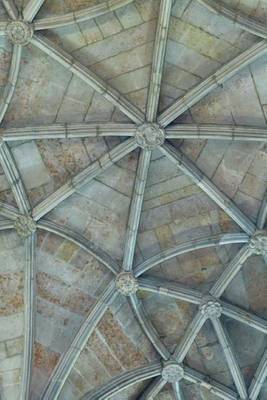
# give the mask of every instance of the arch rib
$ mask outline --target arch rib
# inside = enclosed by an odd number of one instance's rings
[[[170,282],[164,279],[146,276],[145,278],[138,278],[139,288],[142,290],[170,297],[176,298],[182,301],[188,302],[194,304],[200,304],[203,294],[197,290],[189,289],[187,287],[177,283]],[[228,303],[224,301],[220,301],[222,308],[222,313],[228,317],[229,317],[247,325],[263,333],[267,334],[267,321],[249,312],[238,307]]]
[[[158,121],[161,125],[166,126],[168,125],[192,106],[198,102],[214,89],[215,89],[229,79],[243,68],[262,56],[267,50],[267,42],[263,40],[253,46],[220,68],[216,72],[189,91],[186,94],[176,101],[159,116]]]
[[[224,353],[228,366],[233,378],[235,385],[240,396],[240,399],[245,400],[247,399],[247,393],[245,381],[238,363],[231,345],[227,334],[219,319],[220,318],[210,318],[215,331]]]
[[[16,20],[18,18],[19,14],[17,7],[14,2],[14,0],[2,0],[2,3],[8,15],[11,19]]]
[[[65,226],[61,226],[53,222],[42,220],[37,223],[37,228],[45,230],[45,231],[53,233],[75,244],[95,258],[102,264],[106,266],[112,273],[116,275],[119,271],[119,267],[117,263],[104,251],[92,242],[82,236],[78,233]]]
[[[22,214],[28,214],[30,210],[30,205],[27,196],[25,188],[16,164],[12,154],[8,146],[4,141],[0,145],[0,161],[6,177],[10,185],[19,209]]]
[[[64,200],[71,196],[77,190],[94,179],[104,171],[113,165],[137,147],[137,145],[134,139],[129,139],[118,145],[110,151],[106,153],[82,171],[75,176],[40,203],[34,208],[32,213],[35,220],[38,220],[46,214],[53,209]]]
[[[267,376],[267,350],[266,350],[263,356],[257,369],[254,377],[251,383],[249,390],[249,396],[250,400],[257,400],[259,394]]]
[[[240,233],[235,233],[233,234],[224,234],[207,237],[202,238],[179,244],[176,246],[169,249],[163,251],[148,259],[134,268],[134,272],[137,277],[141,275],[155,266],[164,262],[174,257],[193,251],[200,249],[205,248],[223,245],[239,243],[247,243],[250,237],[246,234]]]
[[[172,386],[173,391],[174,395],[174,399],[177,400],[184,400],[184,397],[181,386],[179,382],[175,382],[177,383],[173,383]]]
[[[7,142],[11,141],[45,139],[60,139],[83,138],[89,137],[122,136],[134,136],[136,129],[136,125],[128,123],[74,123],[68,124],[55,124],[40,126],[13,128],[3,129],[2,135],[2,139]]]
[[[251,247],[250,249],[249,245],[244,245],[237,254],[232,260],[222,273],[211,289],[210,292],[211,295],[216,297],[220,297],[223,293],[224,291],[240,270],[247,259],[251,256],[252,252]]]
[[[222,209],[249,235],[253,234],[256,228],[252,221],[239,210],[232,200],[231,200],[224,194],[197,168],[195,164],[188,159],[184,154],[175,148],[170,144],[164,144],[161,148],[162,153],[171,161],[184,173],[191,178],[194,183],[198,186]]]
[[[142,149],[139,156],[138,165],[133,193],[131,203],[127,227],[127,229],[124,250],[123,264],[122,266],[123,270],[130,271],[132,269],[134,254],[136,247],[136,243],[142,208],[144,195],[147,179],[151,156],[152,151],[148,150]]]
[[[13,50],[10,68],[7,83],[4,92],[0,107],[0,123],[2,123],[4,117],[11,101],[13,96],[18,78],[21,60],[22,47],[18,45],[14,45]]]
[[[138,108],[131,103],[116,90],[107,84],[100,78],[86,67],[82,65],[69,54],[58,46],[45,37],[38,35],[34,35],[31,41],[31,43],[41,50],[87,84],[106,99],[114,106],[119,108],[121,112],[131,119],[134,123],[141,124],[144,120],[144,115]]]
[[[57,400],[59,396],[64,384],[68,377],[75,363],[85,346],[98,323],[111,303],[115,298],[117,294],[115,290],[114,282],[112,281],[105,290],[81,326],[70,346],[61,358],[53,374],[46,387],[42,396],[42,400]]]
[[[1,215],[7,218],[7,219],[16,220],[20,215],[19,211],[14,207],[8,204],[2,203],[4,202],[0,202],[0,215]]]
[[[237,394],[233,391],[221,384],[207,376],[186,366],[185,367],[185,375],[184,377],[188,382],[198,384],[202,387],[203,387],[211,393],[217,396],[221,399],[226,400],[237,400],[238,398]]]
[[[8,220],[0,220],[0,231],[12,229],[14,228],[14,223],[12,221]]]
[[[207,318],[199,311],[198,311],[188,326],[184,335],[181,340],[179,344],[176,348],[174,352],[174,357],[177,361],[178,363],[182,363],[194,341],[201,329]]]
[[[34,22],[34,26],[35,30],[53,29],[76,23],[78,23],[92,19],[116,10],[133,2],[133,0],[108,0],[94,6],[83,9],[78,11],[74,11],[61,16],[54,16],[38,19]]]
[[[171,15],[171,11],[173,0],[161,0],[158,21],[156,34],[154,46],[153,58],[151,70],[151,76],[148,95],[147,108],[146,119],[151,122],[153,122],[156,120],[158,108],[161,85],[165,56],[168,33]]]
[[[235,11],[221,3],[215,0],[198,0],[200,3],[213,12],[224,17],[228,19],[241,28],[253,34],[262,38],[267,39],[267,30],[265,25],[260,23],[253,19]]]
[[[267,142],[267,129],[263,127],[227,125],[203,124],[181,124],[175,125],[175,124],[166,128],[166,139],[205,139],[220,140],[243,141],[254,141]]]
[[[175,298],[181,301],[189,302],[190,303],[199,305],[201,302],[202,296],[201,292],[196,291],[198,290],[189,289],[184,286],[174,282],[154,277],[150,276],[146,276],[138,279],[139,289],[154,293],[158,293],[157,294]]]
[[[36,288],[35,287],[36,282],[35,278],[36,272],[36,233],[34,233],[29,237],[25,240],[26,248],[26,260],[25,279],[24,284],[25,286],[24,293],[25,291],[24,298],[25,327],[24,348],[23,371],[21,386],[21,399],[30,399],[30,389],[32,374],[33,350],[35,331]]]
[[[170,356],[170,353],[167,348],[161,341],[154,327],[150,321],[148,317],[144,307],[141,301],[140,302],[136,296],[137,295],[131,295],[130,298],[130,302],[133,310],[144,332],[154,347],[160,355],[164,360],[168,360]]]
[[[258,229],[263,229],[265,225],[267,218],[267,190],[265,194],[265,195],[262,201],[261,207],[258,215],[257,224]]]
[[[80,400],[106,400],[131,386],[136,383],[161,375],[161,363],[156,362],[147,366],[129,371],[116,376],[107,383],[95,390],[89,392],[82,396]]]
[[[32,22],[39,10],[43,4],[45,0],[29,0],[26,5],[23,11],[23,16],[25,21]]]
[[[138,398],[138,400],[153,400],[166,384],[166,381],[160,376],[158,376],[158,377],[152,380],[144,390]]]

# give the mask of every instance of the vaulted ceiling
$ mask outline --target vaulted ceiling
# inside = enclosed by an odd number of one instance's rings
[[[0,265],[0,400],[138,400],[263,400],[267,398],[267,145],[267,0],[1,0],[0,8]]]

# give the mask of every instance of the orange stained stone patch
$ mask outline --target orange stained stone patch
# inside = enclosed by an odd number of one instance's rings
[[[145,357],[143,353],[138,350],[129,338],[125,334],[120,326],[111,313],[112,312],[107,312],[99,323],[98,328],[101,333],[104,337],[107,343],[114,352],[116,356],[120,361],[126,369],[131,369],[145,364],[147,362]]]
[[[76,252],[79,250],[79,247],[75,244],[69,241],[65,240],[59,248],[57,254],[57,258],[58,258],[64,261],[68,262],[74,254]]]
[[[23,273],[10,273],[8,274],[0,275],[0,315],[5,316],[17,313],[23,311],[23,306],[24,302],[23,297]]]
[[[46,375],[50,375],[52,373],[56,366],[60,357],[59,353],[52,352],[47,348],[41,344],[37,342],[35,342],[34,349],[34,367],[39,369],[45,372]]]
[[[61,306],[75,313],[82,315],[87,315],[94,303],[91,297],[86,293],[68,284],[56,277],[52,277],[48,274],[39,272],[37,275],[37,282],[38,296],[50,302]]]
[[[87,348],[88,348],[95,353],[97,357],[105,367],[110,374],[112,376],[118,374],[122,372],[122,368],[119,363],[116,359],[112,354],[108,347],[105,343],[101,338],[97,332],[94,332],[89,340],[87,344]]]

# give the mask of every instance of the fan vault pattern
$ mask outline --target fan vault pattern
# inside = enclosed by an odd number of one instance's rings
[[[16,381],[19,391],[7,391],[15,383],[8,382],[8,356],[2,365],[1,398],[40,399],[113,399],[127,398],[150,399],[158,398],[193,399],[255,400],[260,398],[267,374],[266,320],[255,305],[255,312],[249,311],[243,302],[238,277],[241,270],[247,268],[251,274],[267,261],[267,236],[265,228],[267,213],[267,200],[262,193],[261,203],[251,219],[238,205],[239,201],[227,187],[219,188],[212,177],[212,147],[206,147],[207,159],[202,161],[205,174],[198,168],[201,161],[194,152],[210,139],[221,143],[220,152],[230,144],[244,142],[248,147],[255,142],[259,152],[267,141],[266,117],[261,127],[243,124],[207,124],[193,123],[190,118],[197,120],[202,100],[214,92],[218,97],[224,84],[267,53],[267,28],[243,10],[230,8],[221,2],[201,0],[195,2],[166,0],[154,1],[111,0],[107,1],[61,2],[62,13],[55,16],[51,10],[42,12],[45,0],[30,0],[23,6],[11,0],[1,0],[9,19],[2,15],[0,33],[14,46],[8,76],[2,96],[0,115],[2,121],[0,159],[5,177],[13,193],[17,208],[10,204],[13,200],[9,193],[1,204],[0,231],[6,231],[6,245],[14,240],[17,246],[16,262],[21,265],[23,241],[26,249],[26,265],[12,277],[15,290],[21,290],[22,283],[14,283],[24,269],[24,340],[23,353],[22,379]],[[69,26],[83,24],[116,12],[129,28],[132,16],[130,6],[137,10],[134,18],[148,20],[147,13],[148,8],[158,15],[153,52],[145,112],[137,101],[122,93],[96,73],[108,74],[100,66],[89,68],[67,51],[53,41],[44,30],[59,32]],[[40,50],[76,78],[80,79],[86,87],[114,106],[113,121],[83,122],[12,127],[3,125],[17,90],[21,95],[19,71],[24,51],[30,47]],[[205,10],[219,20],[226,17],[226,22],[253,35],[243,39],[243,48],[218,67],[213,59],[203,70],[201,82],[197,82],[197,73],[191,74],[193,80],[183,92],[172,84],[174,64],[170,62],[176,35],[181,35],[180,47],[187,38],[183,36],[184,22],[181,18],[180,25],[171,24],[172,18],[180,18],[191,7]],[[92,276],[86,275],[86,269],[67,286],[53,292],[54,303],[66,305],[73,316],[77,308],[80,318],[67,343],[62,332],[62,349],[46,359],[47,382],[38,390],[33,388],[34,372],[43,345],[35,343],[37,310],[39,314],[46,314],[49,325],[48,294],[51,288],[50,274],[57,270],[52,248],[67,246],[68,261],[75,250],[80,252],[74,261],[75,267],[90,260],[93,271]],[[131,307],[134,317],[130,331],[135,329],[136,318],[149,341],[139,333],[138,339],[147,351],[132,350],[130,339],[123,352],[128,371],[114,368],[112,379],[80,392],[64,392],[69,378],[90,347],[94,347],[103,355],[94,335],[108,335],[106,329],[115,325],[110,312],[123,306]],[[149,247],[153,247],[153,228],[159,232],[156,220],[166,216],[149,215],[148,203],[156,200],[151,194],[151,183],[162,175],[162,182],[168,182],[172,173],[171,186],[186,182],[182,190],[197,197],[193,212],[212,216],[216,213],[224,220],[225,228],[206,234],[177,235],[178,239],[172,243],[166,230],[160,233],[165,237],[165,247],[149,253]],[[36,140],[45,157],[49,157],[46,140],[64,139],[75,147],[79,138],[86,139],[92,162],[77,166],[76,172],[70,167],[70,177],[57,181],[55,190],[47,195],[29,190],[26,174],[21,172],[17,161],[19,147],[14,146],[20,141],[25,145]],[[120,181],[118,164],[126,177],[122,191],[127,190],[131,200],[121,204],[121,219],[127,218],[127,227],[121,253],[115,236],[123,237],[123,232],[118,233],[113,220],[106,219],[106,225],[110,224],[111,233],[103,239],[100,231],[91,241],[81,227],[84,223],[82,211],[77,221],[76,214],[79,207],[77,195],[82,193],[90,199],[90,187],[95,185],[97,194],[102,181],[115,186]],[[207,251],[224,248],[225,265],[218,274],[190,287],[175,264],[175,274],[172,264],[175,260],[183,266],[183,272]],[[233,321],[244,336],[249,332],[256,332],[263,344],[250,384],[231,337],[232,324],[228,321]],[[210,336],[211,346],[221,345],[221,358],[227,363],[228,371],[214,376],[194,367],[195,354],[192,349],[205,328],[202,338]],[[169,308],[178,307],[184,319],[179,325],[180,336],[167,337],[162,331],[174,328],[171,312],[168,322]],[[177,197],[176,201],[187,222],[191,202],[186,200],[184,205]],[[108,190],[99,201],[115,208],[117,203]],[[7,352],[9,340],[2,330],[3,352]],[[202,45],[194,42],[195,27],[190,25],[193,47]],[[184,86],[190,74],[185,68],[182,72]],[[117,328],[118,341],[122,341],[125,333]],[[107,138],[97,148],[94,138]],[[68,272],[62,264],[58,279]],[[45,299],[37,306],[37,286],[39,296]],[[266,161],[261,172],[266,182]],[[118,182],[114,183],[114,172],[118,171]],[[151,306],[155,302],[162,316]],[[266,274],[262,271],[263,292]],[[36,180],[47,179],[40,173]],[[37,246],[42,249],[43,257],[37,252]],[[146,233],[150,232],[150,241],[146,242]],[[196,229],[201,221],[195,217]],[[235,39],[229,37],[227,47]],[[55,174],[60,164],[53,166]],[[109,30],[108,20],[102,19]],[[35,161],[36,154],[28,152]],[[232,156],[239,154],[237,147]],[[9,232],[14,229],[18,237]],[[113,174],[105,176],[111,169]],[[252,45],[246,48],[248,40]]]

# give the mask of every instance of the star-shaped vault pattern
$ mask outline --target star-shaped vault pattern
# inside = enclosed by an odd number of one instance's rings
[[[20,399],[30,399],[33,368],[33,355],[35,332],[36,298],[36,261],[37,231],[46,231],[68,240],[95,258],[110,271],[112,278],[81,324],[71,343],[62,355],[40,397],[45,400],[58,399],[67,380],[77,360],[108,308],[122,296],[128,301],[145,334],[158,354],[157,360],[138,368],[134,368],[115,376],[106,383],[82,395],[81,399],[115,399],[117,394],[137,383],[148,381],[147,386],[137,395],[137,399],[154,399],[166,385],[172,388],[174,399],[179,400],[187,398],[183,390],[182,382],[199,385],[217,398],[228,400],[258,400],[267,374],[267,349],[263,354],[250,385],[246,385],[238,358],[222,319],[227,317],[266,335],[267,331],[266,320],[221,298],[225,291],[251,256],[257,255],[267,261],[267,234],[265,227],[267,212],[267,199],[265,195],[255,223],[217,186],[198,167],[190,158],[175,145],[175,140],[199,140],[267,142],[267,129],[254,126],[180,123],[178,118],[216,89],[267,52],[267,29],[265,25],[230,8],[218,1],[199,0],[200,7],[206,7],[218,17],[233,21],[240,29],[250,32],[258,38],[252,46],[233,58],[164,109],[159,112],[159,103],[168,35],[174,0],[160,0],[146,110],[141,110],[125,96],[43,34],[42,30],[56,29],[80,22],[85,23],[95,18],[131,5],[132,0],[112,0],[95,3],[79,10],[56,16],[36,17],[45,0],[29,0],[21,12],[13,0],[1,0],[9,18],[0,22],[0,34],[6,36],[13,46],[13,51],[7,83],[1,100],[0,117],[3,121],[12,100],[19,77],[20,64],[25,46],[33,45],[81,80],[126,116],[131,122],[110,122],[58,124],[29,127],[3,128],[1,132],[0,159],[2,167],[17,204],[17,208],[2,202],[0,213],[3,218],[0,222],[1,231],[14,229],[25,245],[26,252],[24,301],[25,305],[23,374],[20,387]],[[197,238],[178,244],[160,252],[136,265],[134,259],[137,248],[137,238],[149,170],[154,150],[163,155],[215,203],[241,228],[241,232],[231,232]],[[105,250],[68,227],[44,217],[80,189],[89,184],[136,149],[139,149],[138,163],[130,207],[124,245],[123,259],[120,266]],[[120,138],[117,145],[102,155],[35,206],[31,206],[20,171],[12,154],[10,142],[43,139],[65,139],[71,141],[76,138],[110,137]],[[242,244],[238,251],[206,293],[170,280],[146,274],[153,268],[180,255],[217,246],[225,246],[230,244]],[[163,341],[151,321],[139,295],[139,291],[160,294],[195,306],[196,311],[179,343],[171,351]],[[231,374],[235,388],[231,388],[186,364],[185,358],[203,326],[209,321],[221,346],[221,351]]]

